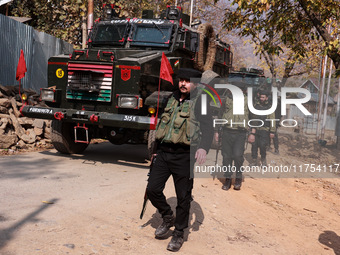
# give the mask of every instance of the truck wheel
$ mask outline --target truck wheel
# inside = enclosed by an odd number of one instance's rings
[[[154,152],[154,150],[156,142],[156,130],[151,130],[149,131],[148,140],[148,152],[149,158],[150,160],[152,155]]]
[[[67,123],[57,120],[52,120],[51,125],[51,131],[52,129],[51,136],[52,144],[58,152],[65,154],[74,154],[83,152],[87,147],[89,145],[85,143],[75,143],[74,140],[74,123]]]

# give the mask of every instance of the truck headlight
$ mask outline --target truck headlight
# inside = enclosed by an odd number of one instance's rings
[[[41,100],[45,101],[54,102],[55,102],[55,90],[51,89],[41,89]]]
[[[149,113],[153,115],[154,114],[156,113],[156,109],[153,107],[149,107],[148,110]]]
[[[117,107],[120,108],[138,109],[140,105],[139,104],[139,96],[125,95],[117,95],[118,99],[118,102]]]
[[[25,101],[27,100],[27,96],[24,92],[21,96],[21,98],[24,102]]]

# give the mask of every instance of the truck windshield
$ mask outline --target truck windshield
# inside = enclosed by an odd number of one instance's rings
[[[129,24],[99,24],[96,30],[94,35],[92,44],[95,45],[103,45],[103,44],[107,45],[111,45],[124,44],[124,42],[126,37],[127,25]]]
[[[132,38],[131,45],[146,46],[168,47],[170,41],[172,29],[172,25],[166,24],[168,25],[161,24],[151,23],[149,24],[136,24],[135,27]]]

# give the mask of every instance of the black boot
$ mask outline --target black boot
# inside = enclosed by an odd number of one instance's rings
[[[184,233],[183,231],[179,231],[175,229],[173,233],[173,234],[172,238],[167,247],[167,250],[171,251],[176,252],[180,249],[184,241],[183,235],[184,237]]]
[[[240,190],[241,189],[242,181],[242,177],[237,177],[235,180],[234,186],[234,190]]]
[[[161,225],[156,229],[155,233],[155,237],[158,238],[164,238],[168,233],[170,228],[174,225],[175,217],[172,215],[166,215],[163,217],[163,221]]]
[[[252,159],[249,165],[251,167],[258,166],[259,165],[258,162],[257,158],[252,158]]]
[[[226,178],[224,185],[223,184],[222,189],[227,191],[228,190],[229,190],[231,186],[232,180],[231,178]]]

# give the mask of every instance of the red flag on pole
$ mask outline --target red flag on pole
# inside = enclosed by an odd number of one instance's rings
[[[27,72],[27,69],[24,57],[24,53],[22,49],[21,48],[21,52],[17,68],[16,75],[16,80],[20,80],[21,79],[25,76],[25,72]]]
[[[168,81],[173,85],[173,80],[172,76],[174,72],[173,71],[170,63],[163,51],[162,56],[160,71],[160,79],[162,79]]]

